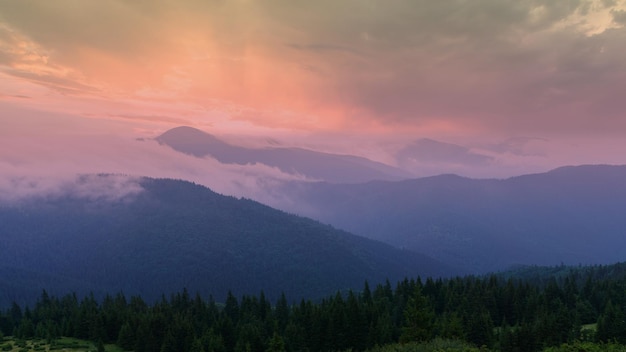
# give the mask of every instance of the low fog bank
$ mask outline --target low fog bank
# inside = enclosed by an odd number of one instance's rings
[[[284,173],[277,169],[263,165],[226,165],[210,158],[198,158],[182,154],[151,140],[143,140],[105,135],[80,136],[70,135],[54,135],[34,138],[8,137],[0,140],[0,201],[11,202],[40,197],[54,197],[65,196],[107,200],[120,200],[142,191],[138,181],[142,177],[181,179],[204,185],[221,194],[249,198],[268,204],[289,204],[290,200],[274,190],[284,181],[304,181],[304,177]]]
[[[190,181],[206,186],[219,193],[239,197],[249,198],[286,211],[302,214],[312,214],[315,209],[308,209],[299,201],[296,187],[299,182],[316,182],[321,181],[283,172],[277,168],[259,164],[223,164],[210,157],[199,158],[178,152],[151,139],[138,139],[130,135],[57,133],[53,134],[19,135],[5,135],[0,141],[0,201],[8,202],[34,197],[69,196],[108,200],[120,200],[142,191],[137,181],[139,177],[170,178]],[[450,173],[473,178],[503,178],[530,173],[544,172],[560,166],[547,156],[549,152],[559,155],[569,147],[588,151],[580,156],[588,156],[592,153],[584,147],[584,143],[574,146],[564,143],[560,147],[545,140],[530,140],[517,143],[523,145],[486,145],[481,148],[470,148],[433,141],[408,146],[428,147],[441,155],[436,160],[424,154],[424,150],[405,148],[402,155],[405,166],[414,174],[415,178]],[[610,163],[606,156],[598,162]],[[110,175],[105,178],[92,176],[101,174]]]
[[[22,201],[65,197],[70,198],[88,199],[94,201],[118,201],[130,198],[143,190],[137,177],[122,175],[101,174],[97,175],[68,175],[60,177],[31,176],[5,176],[0,179],[0,204],[10,204]]]
[[[210,157],[200,158],[183,154],[156,142],[153,138],[172,127],[168,125],[145,125],[123,121],[89,119],[71,115],[60,116],[18,109],[10,116],[0,116],[0,201],[11,202],[31,197],[70,196],[109,200],[123,199],[142,191],[137,181],[139,177],[169,178],[187,180],[206,186],[221,194],[249,198],[290,212],[311,213],[312,209],[305,209],[293,187],[299,183],[321,181],[260,164],[223,164]],[[490,138],[458,140],[435,135],[432,139],[407,136],[340,134],[299,134],[289,135],[284,133],[266,136],[265,145],[293,146],[333,153],[356,155],[400,167],[415,178],[451,173],[473,178],[506,178],[523,174],[543,172],[565,165],[590,164],[626,164],[623,141],[607,138],[600,140],[591,137],[570,139],[522,137],[494,141]],[[238,138],[231,135],[228,139],[230,143],[241,145],[251,137],[243,135]],[[102,174],[111,175],[105,178],[86,176]]]

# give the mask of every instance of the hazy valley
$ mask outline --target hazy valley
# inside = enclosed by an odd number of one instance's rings
[[[621,215],[626,209],[626,166],[595,165],[564,167],[547,172],[501,179],[472,179],[455,175],[443,175],[398,181],[377,180],[375,174],[363,172],[363,163],[355,165],[352,157],[342,156],[341,168],[322,162],[319,155],[310,151],[293,159],[285,158],[281,170],[307,176],[309,180],[278,180],[265,189],[264,201],[277,208],[311,218],[355,234],[384,242],[432,257],[448,265],[476,273],[503,270],[513,265],[600,264],[605,264],[623,260],[626,254],[622,249],[626,243],[626,221]],[[201,157],[234,158],[244,152],[203,132],[189,128],[177,128],[159,137],[158,141],[181,152]],[[275,165],[249,152],[239,163]],[[356,178],[347,183],[337,182],[352,173],[368,178],[368,182],[359,182],[363,178]],[[276,148],[260,149],[267,154],[277,153]],[[307,173],[297,165],[307,165]],[[336,163],[334,156],[325,155]],[[318,180],[325,172],[328,177]],[[427,148],[422,153],[433,151]]]
[[[448,277],[461,274],[480,274],[505,270],[516,265],[609,264],[625,260],[626,221],[622,214],[626,208],[626,167],[596,165],[560,168],[549,172],[502,179],[473,179],[452,175],[397,180],[405,171],[360,157],[322,153],[311,150],[284,147],[250,148],[237,146],[193,128],[179,126],[157,137],[157,148],[170,149],[208,165],[240,164],[244,167],[271,167],[299,178],[258,181],[263,194],[257,199],[283,211],[276,210],[253,200],[220,195],[203,186],[185,181],[104,174],[79,176],[37,193],[44,182],[12,179],[14,197],[5,197],[0,206],[4,244],[0,251],[4,306],[12,300],[32,301],[39,292],[31,287],[45,288],[61,294],[65,288],[80,292],[126,292],[153,300],[183,287],[222,298],[229,289],[238,294],[265,292],[270,298],[285,292],[291,296],[317,298],[334,291],[358,288],[366,279],[374,284],[409,277]]]

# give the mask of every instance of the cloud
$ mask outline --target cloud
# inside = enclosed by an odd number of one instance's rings
[[[122,175],[77,175],[60,178],[29,175],[31,176],[4,175],[0,179],[0,204],[19,204],[19,202],[24,201],[52,198],[71,198],[86,199],[94,201],[122,201],[130,199],[144,190],[139,183],[139,178]]]
[[[310,44],[304,45],[292,43],[286,45],[289,47],[298,50],[314,52],[323,53],[334,52],[347,53],[357,55],[361,55],[357,50],[347,47],[329,44]]]
[[[0,104],[0,108],[8,114],[0,116],[0,198],[12,201],[39,196],[55,196],[64,195],[113,200],[124,199],[140,192],[136,180],[143,176],[189,180],[206,186],[219,193],[252,199],[288,210],[294,201],[289,195],[281,192],[281,186],[288,181],[311,181],[299,175],[287,174],[278,169],[262,165],[224,165],[211,158],[197,158],[180,153],[159,144],[147,135],[128,129],[127,122],[101,119],[87,120],[79,116],[47,113],[15,107],[9,109],[8,103]],[[615,163],[618,159],[624,161],[623,139],[604,138],[601,142],[594,138],[572,138],[561,141],[519,137],[492,144],[487,142],[462,144],[445,143],[422,139],[401,151],[402,166],[417,177],[448,173],[454,173],[471,177],[507,177],[533,172],[543,172],[559,166],[586,163]],[[379,160],[391,162],[393,157],[407,144],[396,136],[372,137],[355,135],[347,138],[339,131],[335,135],[323,134],[314,136],[285,134],[277,140],[286,147],[295,145],[313,149],[349,153],[354,150],[366,155],[377,155]],[[99,174],[114,175],[99,182],[90,176]],[[240,143],[244,137],[235,135],[231,137],[231,143]],[[247,138],[246,143],[260,143]]]
[[[614,22],[615,22],[623,26],[626,25],[626,11],[622,10],[614,10],[610,12],[612,13]]]
[[[63,77],[53,74],[46,74],[27,72],[19,70],[6,70],[5,73],[17,77],[22,78],[34,83],[37,83],[50,88],[62,94],[68,94],[81,95],[99,93],[99,89],[88,85],[83,84],[74,79]]]
[[[479,177],[483,177],[490,173],[492,178],[494,175],[493,169],[497,169],[502,168],[502,165],[497,165],[495,157],[488,154],[486,155],[463,146],[455,144],[442,142],[426,138],[422,138],[412,142],[398,150],[395,154],[398,165],[402,168],[411,172],[418,177],[450,173],[466,176]]]
[[[22,105],[97,119],[124,120],[135,128],[155,131],[181,124],[264,132],[274,129],[323,132],[402,135],[403,141],[424,137],[474,145],[521,135],[554,139],[585,135],[621,137],[626,128],[623,112],[626,108],[622,93],[626,90],[625,1],[589,0],[563,1],[541,0],[408,1],[398,0],[327,0],[300,2],[285,0],[249,1],[192,0],[176,1],[135,1],[25,0],[0,3],[0,99],[15,102],[15,96],[33,97]],[[472,139],[468,144],[454,141],[458,136]]]
[[[412,162],[436,164],[455,164],[479,166],[483,166],[488,164],[493,161],[491,157],[479,154],[474,152],[469,149],[459,145],[441,142],[429,139],[419,139],[402,149],[396,154],[401,164]]]
[[[133,120],[141,120],[154,122],[157,121],[177,124],[180,125],[184,125],[189,123],[188,120],[176,117],[160,115],[152,115],[130,114],[109,114],[110,117],[115,118],[119,118]]]
[[[129,134],[110,134],[100,132],[103,122],[90,124],[90,129],[72,123],[84,120],[75,116],[65,116],[66,128],[62,130],[55,129],[53,133],[47,133],[48,127],[37,114],[21,113],[20,124],[2,124],[5,128],[0,133],[0,196],[3,200],[14,201],[25,198],[66,196],[85,197],[92,199],[116,200],[131,196],[141,191],[136,180],[142,176],[188,180],[207,186],[219,193],[250,198],[270,203],[278,201],[282,196],[272,192],[272,188],[282,181],[306,180],[301,176],[283,173],[278,169],[261,165],[224,165],[211,158],[197,158],[179,153],[152,140],[137,140]],[[106,177],[93,177],[100,174],[111,175]]]
[[[623,119],[612,113],[596,114],[600,106],[615,108],[624,103],[612,93],[623,89],[626,50],[617,43],[616,38],[625,39],[625,29],[611,29],[591,37],[573,26],[560,29],[554,27],[575,13],[576,7],[558,6],[564,2],[546,2],[539,15],[533,16],[533,7],[520,8],[520,4],[528,5],[532,2],[466,2],[464,6],[443,8],[441,4],[419,7],[426,14],[432,15],[431,20],[411,16],[411,12],[396,19],[396,25],[390,25],[381,32],[368,31],[371,60],[340,73],[340,85],[350,103],[390,123],[419,124],[432,119],[442,119],[464,124],[474,124],[483,129],[541,131],[608,131],[607,126],[624,129]]]
[[[498,143],[486,146],[487,149],[500,154],[508,153],[519,156],[545,156],[545,152],[541,151],[536,145],[544,145],[550,141],[542,138],[524,137],[512,137]]]
[[[346,105],[357,107],[359,114],[401,125],[423,124],[430,120],[445,119],[461,124],[474,124],[483,129],[573,131],[608,131],[607,125],[623,129],[622,119],[611,113],[596,115],[597,108],[622,106],[623,102],[611,92],[622,91],[626,50],[613,38],[626,39],[624,28],[609,28],[594,35],[588,35],[589,20],[566,24],[581,17],[581,12],[595,10],[590,2],[519,1],[425,2],[390,2],[370,2],[372,9],[356,6],[358,15],[350,16],[338,11],[322,14],[324,6],[306,9],[312,15],[294,19],[304,24],[292,24],[307,35],[310,42],[317,43],[322,36],[331,38],[333,46],[348,46],[366,54],[369,60],[352,60],[350,65],[344,63],[345,57],[338,59],[328,58],[326,71],[335,70],[337,89],[328,92],[339,96]],[[315,19],[325,18],[325,29],[315,28]]]

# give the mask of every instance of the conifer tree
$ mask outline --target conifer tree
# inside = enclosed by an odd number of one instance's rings
[[[123,349],[129,351],[134,349],[135,345],[135,333],[129,322],[125,322],[122,326],[119,333],[117,341],[117,345]]]
[[[269,340],[267,349],[264,351],[269,352],[285,352],[286,350],[285,343],[282,337],[275,332],[270,340]]]
[[[416,286],[413,295],[410,297],[404,312],[405,321],[400,338],[400,342],[405,343],[415,341],[424,341],[428,340],[432,337],[432,333],[434,314],[425,296],[422,294],[420,286]]]
[[[289,320],[290,311],[286,297],[283,291],[276,304],[275,313],[276,318],[278,323],[278,328],[282,333],[286,327]]]

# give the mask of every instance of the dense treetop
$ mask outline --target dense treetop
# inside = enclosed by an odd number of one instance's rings
[[[529,268],[526,273],[533,272],[534,278],[516,278],[514,274],[445,279],[405,279],[393,285],[389,282],[372,287],[366,282],[360,291],[339,292],[320,300],[292,300],[284,295],[271,302],[264,294],[235,296],[229,291],[224,302],[218,303],[212,297],[204,298],[184,290],[151,304],[136,296],[128,298],[122,294],[107,296],[100,302],[90,295],[80,299],[75,295],[54,297],[43,291],[34,307],[22,307],[16,304],[0,314],[0,332],[22,338],[38,337],[52,340],[62,335],[107,342],[115,342],[125,350],[146,351],[335,351],[341,350],[450,351],[494,350],[509,351],[565,351],[564,343],[570,343],[590,351],[605,349],[619,350],[617,345],[601,345],[605,343],[626,344],[626,294],[626,263],[612,266],[540,268]]]

